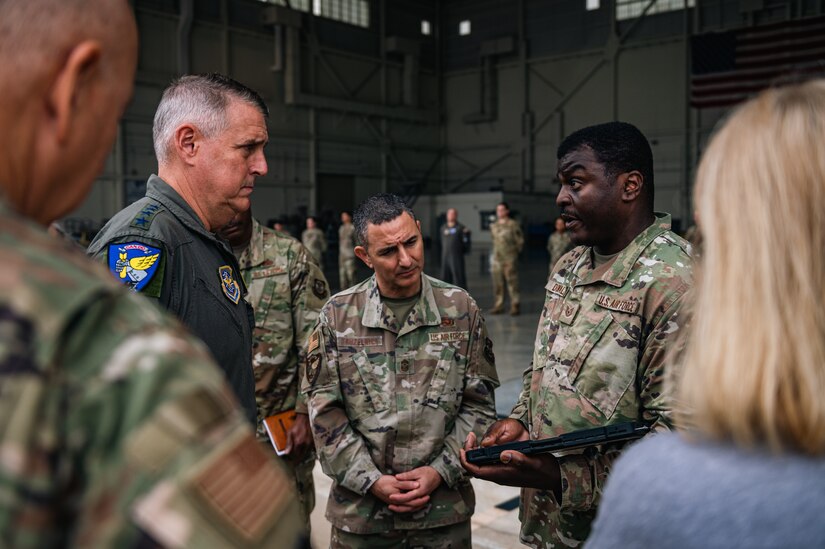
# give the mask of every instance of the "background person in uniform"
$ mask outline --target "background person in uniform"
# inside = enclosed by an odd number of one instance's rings
[[[259,419],[257,436],[270,452],[274,450],[261,420],[276,414],[292,410],[296,411],[296,420],[288,432],[290,450],[285,463],[294,476],[302,504],[308,532],[310,528],[310,517],[315,501],[312,473],[315,457],[305,398],[299,391],[301,377],[305,370],[307,341],[317,321],[320,310],[329,295],[329,288],[323,274],[304,248],[297,240],[264,227],[252,217],[251,209],[241,213],[220,232],[227,239],[238,259],[241,273],[249,291],[248,299],[255,312],[253,367],[255,379],[255,392]]]
[[[332,548],[385,547],[470,548],[470,517],[475,503],[472,488],[459,463],[459,450],[469,432],[480,434],[495,420],[494,389],[498,384],[491,343],[478,307],[465,290],[423,275],[423,243],[419,225],[409,207],[397,195],[377,194],[360,205],[355,214],[356,254],[376,273],[365,281],[330,298],[309,343],[305,388],[316,446],[323,469],[334,481],[325,514],[332,524]]]
[[[470,231],[462,224],[458,222],[458,216],[456,208],[449,208],[446,213],[446,223],[440,228],[441,244],[441,279],[446,282],[454,284],[462,288],[467,289],[464,257],[470,246]]]
[[[155,116],[153,130],[155,152],[159,163],[158,174],[149,178],[145,197],[116,214],[103,228],[89,247],[89,254],[106,262],[114,277],[171,311],[205,342],[223,370],[252,423],[257,424],[251,358],[253,318],[235,257],[226,243],[214,234],[238,213],[250,208],[250,197],[256,178],[267,173],[267,164],[262,150],[268,140],[266,124],[267,108],[257,93],[228,77],[213,75],[185,76],[175,81],[165,90]]]
[[[355,245],[354,238],[354,229],[350,212],[345,211],[341,213],[341,224],[338,231],[339,241],[339,280],[341,289],[345,289],[354,285],[355,281],[356,266],[354,249]]]
[[[306,228],[301,235],[301,240],[303,244],[315,260],[317,264],[323,268],[323,255],[327,248],[327,242],[323,232],[317,225],[315,217],[309,216],[306,220]]]
[[[549,264],[549,271],[552,275],[553,268],[560,258],[574,247],[574,246],[569,236],[566,232],[564,219],[557,217],[554,222],[554,231],[549,237],[547,243],[547,248],[550,257]]]
[[[821,520],[825,501],[825,323],[821,302],[825,289],[825,217],[825,166],[821,157],[825,138],[825,80],[767,91],[738,109],[711,140],[698,169],[694,198],[704,239],[691,328],[680,378],[675,378],[677,424],[683,433],[670,433],[640,442],[623,455],[611,474],[588,546],[652,548],[666,546],[690,548],[755,547],[825,547],[825,523]],[[734,210],[748,215],[730,215]]]
[[[5,130],[0,141],[0,366],[0,546],[11,547],[296,547],[300,536],[299,509],[285,476],[264,456],[222,375],[203,347],[172,318],[119,285],[98,265],[46,234],[45,226],[80,205],[113,145],[119,118],[131,95],[137,59],[137,30],[127,2],[120,0],[5,0],[0,3],[0,122]]]
[[[505,289],[505,283],[510,297],[511,306],[510,315],[518,315],[520,311],[520,304],[519,283],[517,265],[518,257],[523,247],[524,241],[522,232],[518,223],[509,217],[510,211],[506,202],[498,204],[496,210],[497,220],[490,225],[493,249],[491,267],[494,288],[495,302],[490,314],[500,314],[504,311]]]
[[[577,430],[632,421],[649,423],[655,431],[669,428],[672,424],[670,395],[665,389],[666,353],[677,347],[685,322],[684,297],[692,282],[692,264],[688,243],[670,230],[670,215],[653,212],[654,185],[652,152],[644,135],[631,124],[612,122],[582,129],[568,136],[558,148],[558,176],[562,185],[557,198],[570,238],[579,245],[559,260],[547,285],[545,302],[537,331],[532,364],[524,373],[523,390],[509,418],[496,423],[480,442],[483,447],[518,440],[541,439]],[[534,547],[577,546],[587,538],[605,480],[623,445],[618,444],[576,451],[555,457],[551,454],[527,457],[518,452],[502,452],[502,465],[478,467],[462,462],[473,475],[507,485],[521,486],[521,542]],[[476,440],[471,434],[465,448],[474,447]]]

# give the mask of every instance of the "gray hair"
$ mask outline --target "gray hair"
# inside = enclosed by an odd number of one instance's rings
[[[367,229],[369,224],[377,225],[394,220],[405,212],[411,216],[413,220],[416,220],[415,214],[402,198],[397,195],[389,193],[379,193],[368,198],[357,207],[353,216],[354,233],[357,245],[368,248]]]
[[[164,92],[154,117],[153,132],[153,146],[159,164],[164,164],[169,158],[174,133],[182,124],[189,123],[195,125],[206,138],[212,138],[227,128],[226,111],[231,99],[243,101],[258,109],[267,118],[269,113],[267,106],[258,93],[233,79],[217,73],[198,75],[186,75],[172,82]]]

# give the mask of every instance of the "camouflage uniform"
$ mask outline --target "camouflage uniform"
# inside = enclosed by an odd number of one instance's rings
[[[316,447],[325,473],[334,479],[326,514],[333,527],[363,535],[366,544],[374,535],[401,530],[436,528],[468,521],[474,511],[474,493],[457,456],[469,431],[481,435],[495,419],[494,390],[498,383],[491,343],[478,307],[466,291],[422,274],[421,296],[401,327],[392,312],[380,298],[375,276],[330,298],[322,311],[319,323],[310,340],[305,385]],[[433,467],[443,479],[425,508],[412,514],[395,514],[368,490],[382,474],[396,474],[427,465]]]
[[[342,224],[339,228],[339,277],[340,287],[342,290],[350,287],[355,284],[356,261],[354,250],[355,245],[354,240],[354,226],[350,223],[348,224]]]
[[[232,393],[202,343],[193,339],[178,322],[115,282],[107,272],[0,204],[0,392],[0,547],[132,547],[141,546],[200,547],[290,546],[301,536],[300,511],[285,476],[260,449]]]
[[[323,266],[323,255],[327,248],[327,243],[323,232],[318,227],[304,230],[301,236],[302,243],[313,257],[318,265]]]
[[[248,299],[255,312],[253,366],[258,417],[262,419],[281,412],[295,409],[299,413],[307,413],[305,398],[299,396],[300,376],[304,371],[307,341],[317,321],[320,310],[329,295],[328,286],[323,274],[300,243],[294,239],[262,226],[258,221],[253,219],[251,241],[238,257],[241,272],[249,292]],[[315,501],[312,471],[315,461],[314,449],[310,449],[304,460],[295,467],[288,459],[283,462],[294,475],[308,530],[310,517]],[[257,438],[271,450],[271,444],[261,420],[257,427]]]
[[[523,390],[511,416],[528,427],[532,439],[556,436],[565,432],[635,420],[655,423],[654,430],[671,427],[671,400],[664,390],[664,356],[680,335],[685,322],[684,295],[692,283],[692,263],[689,244],[670,230],[670,215],[658,214],[655,222],[632,241],[613,261],[593,269],[589,247],[578,246],[560,260],[546,287],[546,297],[536,336],[532,367],[525,372]],[[559,455],[562,483],[562,501],[558,505],[551,491],[522,489],[520,514],[522,542],[533,547],[574,547],[586,540],[610,466],[621,450],[622,444]]]
[[[549,263],[549,273],[552,274],[553,268],[560,258],[573,247],[572,241],[566,232],[553,232],[549,237],[547,243],[547,249],[550,256]]]
[[[516,310],[520,302],[519,285],[517,267],[518,256],[523,247],[524,241],[520,225],[514,220],[509,218],[504,221],[500,220],[490,225],[490,229],[493,245],[493,255],[491,265],[495,299],[494,310],[501,310],[504,304],[504,287],[506,281],[507,289],[510,295],[511,305]]]

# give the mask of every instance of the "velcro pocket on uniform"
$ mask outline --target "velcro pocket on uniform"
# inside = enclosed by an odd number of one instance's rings
[[[358,370],[367,393],[372,403],[375,412],[381,412],[387,410],[389,406],[388,402],[389,400],[387,383],[388,373],[386,365],[375,364],[370,360],[365,351],[360,351],[352,355],[352,360]]]
[[[424,404],[433,408],[437,408],[446,384],[447,377],[453,365],[453,360],[455,353],[455,348],[447,344],[442,350],[441,354],[431,381],[429,389],[426,395]]]
[[[638,337],[641,320],[634,315],[605,311],[604,316],[590,333],[571,366],[568,377],[579,392],[586,399],[608,419],[613,415],[619,402],[635,378],[638,360]]]

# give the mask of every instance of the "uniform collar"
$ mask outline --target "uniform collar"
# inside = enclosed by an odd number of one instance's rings
[[[655,221],[641,233],[625,248],[615,257],[612,263],[606,270],[598,269],[594,270],[590,263],[591,259],[590,248],[587,248],[579,258],[573,270],[578,280],[574,285],[579,286],[599,282],[603,282],[612,286],[619,287],[623,286],[642,252],[659,236],[671,228],[671,214],[655,212]]]
[[[392,312],[381,299],[375,274],[368,280],[367,295],[367,300],[361,320],[363,326],[373,328],[385,329],[401,336],[424,326],[438,326],[441,322],[441,318],[431,285],[427,276],[422,273],[421,278],[421,292],[418,300],[413,307],[403,325],[399,327],[397,320]]]
[[[153,174],[149,178],[147,182],[147,187],[146,196],[162,203],[164,207],[168,210],[184,225],[192,231],[208,239],[217,243],[226,251],[231,255],[234,255],[228,243],[207,230],[200,219],[186,201],[181,197],[179,193],[166,182],[158,176]]]
[[[264,255],[263,228],[261,224],[254,218],[252,220],[252,232],[250,240],[238,259],[239,265],[241,269],[246,269],[256,267],[262,264],[266,259]]]

